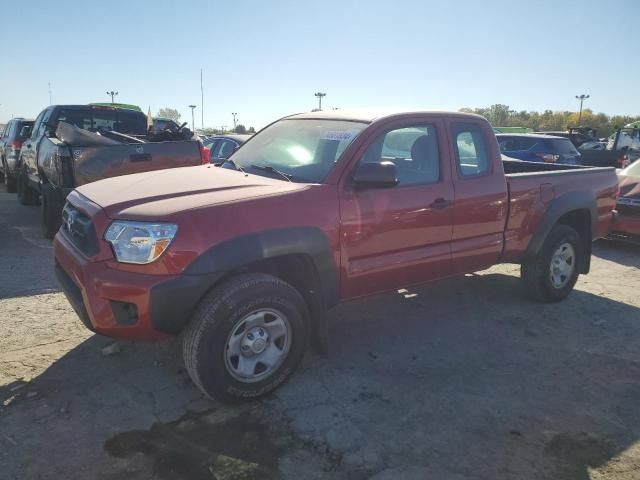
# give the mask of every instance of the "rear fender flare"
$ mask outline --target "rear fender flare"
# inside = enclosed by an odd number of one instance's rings
[[[551,201],[546,210],[539,224],[536,232],[533,236],[529,243],[524,257],[524,261],[530,260],[536,257],[553,227],[557,224],[561,217],[573,211],[582,210],[588,210],[590,214],[591,225],[590,238],[585,246],[586,250],[589,254],[583,266],[583,273],[588,273],[590,262],[591,242],[595,235],[597,224],[597,212],[596,203],[592,193],[583,191],[565,193]]]

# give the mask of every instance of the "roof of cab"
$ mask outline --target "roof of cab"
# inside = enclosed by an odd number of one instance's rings
[[[337,120],[357,122],[370,123],[383,118],[405,115],[410,115],[425,114],[441,116],[467,118],[484,118],[479,115],[468,113],[444,111],[416,110],[417,111],[394,109],[367,109],[363,110],[355,109],[316,111],[301,113],[288,116],[283,118],[292,119],[292,118],[301,119],[314,119]]]
[[[520,137],[527,138],[550,139],[556,139],[569,140],[564,137],[557,136],[544,134],[538,134],[516,133],[496,133],[496,137]]]

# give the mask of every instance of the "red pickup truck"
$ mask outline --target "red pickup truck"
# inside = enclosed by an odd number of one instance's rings
[[[592,240],[607,235],[616,201],[617,181],[614,168],[593,168],[502,160],[493,130],[485,119],[475,115],[442,112],[358,113],[338,111],[300,114],[281,119],[256,134],[222,164],[143,173],[103,180],[79,187],[69,195],[63,213],[63,223],[54,243],[56,272],[67,297],[87,327],[106,336],[144,340],[183,333],[184,362],[192,379],[206,394],[225,400],[257,397],[272,391],[290,376],[301,359],[309,339],[320,349],[327,346],[325,312],[341,301],[487,268],[498,263],[519,263],[526,292],[539,301],[558,301],[569,295],[579,274],[589,272]]]

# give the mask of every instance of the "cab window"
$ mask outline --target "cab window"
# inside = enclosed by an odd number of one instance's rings
[[[453,128],[454,148],[457,164],[457,169],[460,176],[465,177],[471,177],[484,175],[490,172],[490,166],[488,151],[483,132],[480,128],[474,125],[455,125]]]
[[[439,151],[436,131],[434,125],[417,125],[388,131],[377,138],[369,145],[360,162],[370,162],[391,161],[396,165],[398,181],[398,187],[433,183],[438,182],[440,175]]]

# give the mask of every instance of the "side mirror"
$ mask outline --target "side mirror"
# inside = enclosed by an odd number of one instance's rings
[[[31,133],[31,126],[26,125],[22,127],[20,132],[19,135],[22,138],[26,138],[30,137]]]
[[[393,162],[387,161],[380,161],[382,162],[361,163],[355,173],[353,181],[356,186],[363,187],[392,187],[398,185],[397,170],[396,166]]]

